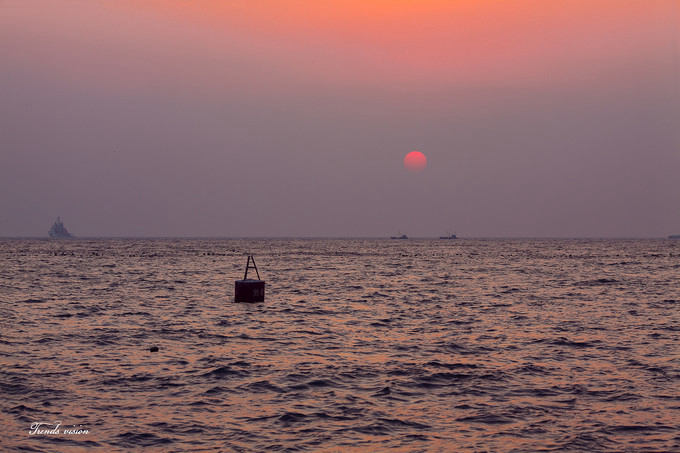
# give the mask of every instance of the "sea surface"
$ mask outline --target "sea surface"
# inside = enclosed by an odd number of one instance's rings
[[[0,240],[0,452],[159,451],[186,452],[214,451],[237,452],[304,451],[352,452],[559,451],[680,451],[680,240],[112,240]],[[247,253],[253,254],[267,289],[264,304],[233,303],[234,280],[242,278]],[[30,433],[35,423],[58,424],[57,433]]]

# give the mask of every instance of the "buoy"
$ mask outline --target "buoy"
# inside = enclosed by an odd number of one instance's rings
[[[259,272],[252,255],[248,255],[247,263],[243,280],[235,280],[235,302],[264,302],[265,288],[265,281],[260,280]],[[258,278],[256,279],[248,279],[248,271],[250,268],[254,268]]]
[[[157,346],[151,346],[149,349],[150,352],[157,352],[159,351],[159,347]]]

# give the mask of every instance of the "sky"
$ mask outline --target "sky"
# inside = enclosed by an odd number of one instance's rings
[[[657,237],[680,233],[680,3],[676,0],[342,0],[261,0],[255,1],[195,0],[0,0],[0,236],[44,236],[58,215],[76,236],[343,237],[382,237],[403,233],[413,237],[436,237],[452,231],[463,237]],[[415,149],[427,155],[428,165],[421,173],[405,170],[403,156]]]

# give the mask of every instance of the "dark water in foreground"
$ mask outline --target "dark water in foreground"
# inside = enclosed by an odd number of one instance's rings
[[[335,240],[175,240],[37,241],[0,241],[0,451],[15,451],[188,451],[680,451],[680,241],[472,240],[442,241]],[[267,287],[266,304],[233,304],[233,280],[241,278],[245,252],[254,253]],[[61,422],[61,434],[29,434],[32,422]],[[74,426],[89,430],[88,434],[63,434]]]

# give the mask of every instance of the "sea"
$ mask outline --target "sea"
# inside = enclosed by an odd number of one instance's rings
[[[140,239],[32,240],[0,239],[0,452],[216,452],[536,452],[555,451],[680,452],[680,240],[539,240],[219,239]],[[234,281],[243,278],[248,253],[253,255],[267,290],[264,303],[234,303]]]

